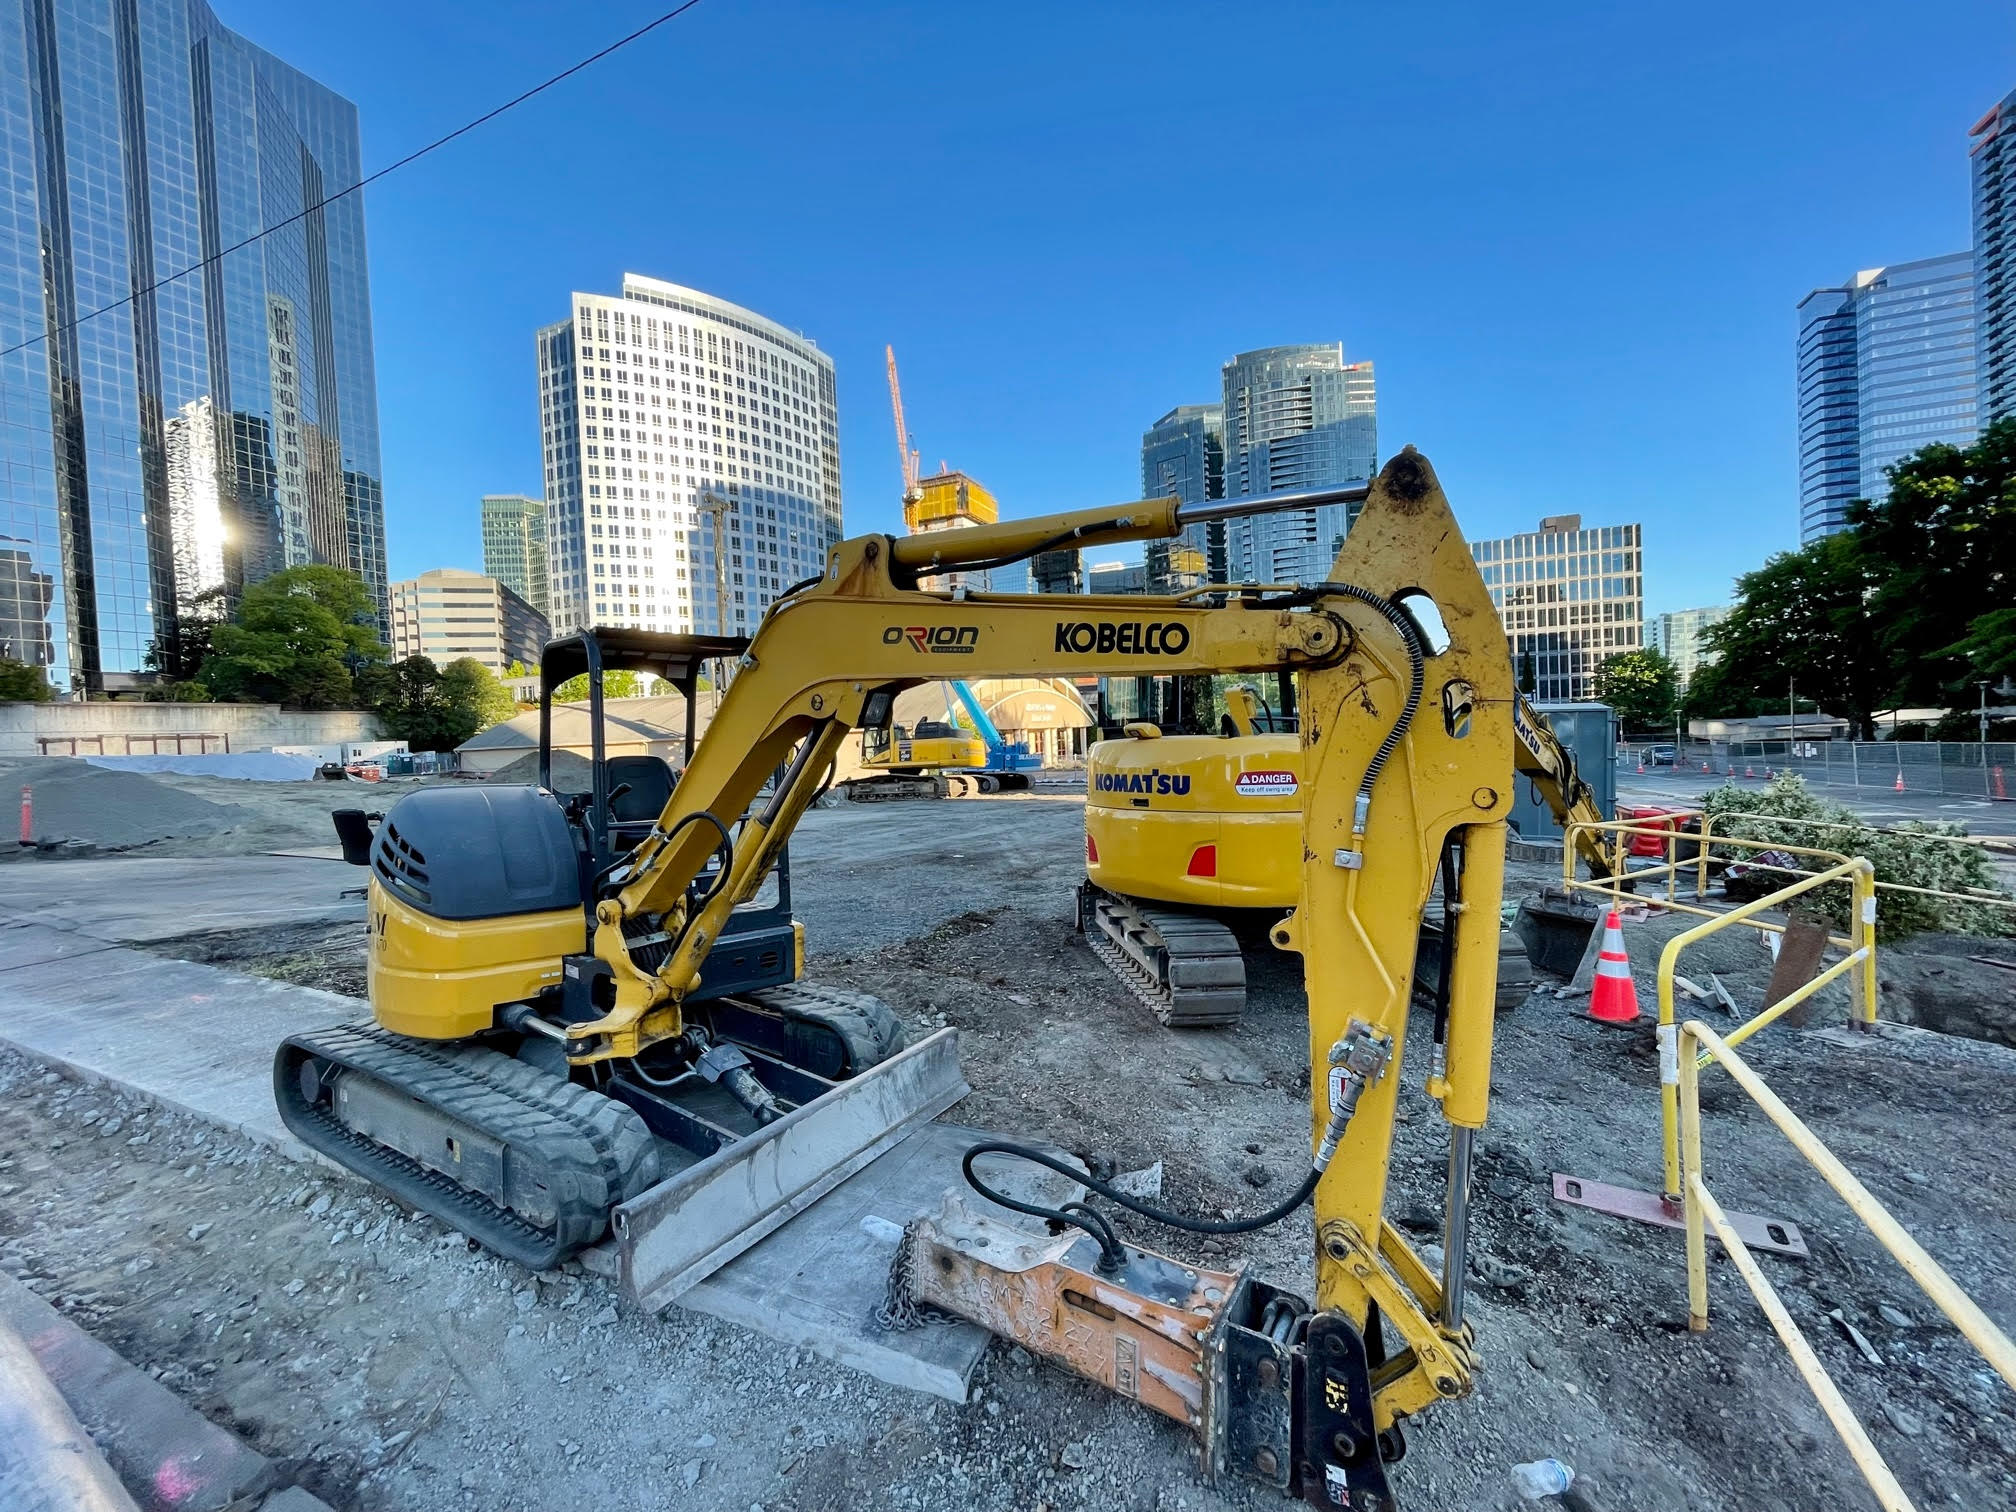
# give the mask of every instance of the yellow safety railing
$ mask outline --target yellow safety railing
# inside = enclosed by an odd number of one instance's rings
[[[1844,975],[1854,971],[1855,1022],[1866,1026],[1876,1021],[1878,998],[1876,966],[1873,866],[1864,858],[1852,858],[1807,876],[1764,897],[1732,909],[1670,939],[1662,949],[1657,972],[1658,1020],[1665,1196],[1674,1203],[1682,1197],[1679,1127],[1681,1061],[1674,1010],[1674,989],[1678,958],[1686,948],[1732,925],[1750,920],[1759,912],[1780,908],[1791,899],[1829,883],[1848,882],[1854,890],[1847,955],[1734,1030],[1726,1043],[1735,1044],[1749,1038]]]
[[[1702,1166],[1699,1070],[1710,1061],[1720,1064],[1842,1199],[1927,1296],[2010,1386],[2016,1389],[2016,1346],[1726,1042],[1697,1020],[1680,1027],[1684,1054],[1678,1055],[1684,1177],[1682,1187],[1685,1226],[1690,1330],[1705,1331],[1709,1316],[1706,1234],[1711,1226],[1886,1512],[1915,1512],[1915,1508],[1708,1187]]]
[[[1692,814],[1663,815],[1651,822],[1589,821],[1569,825],[1564,846],[1564,887],[1609,898],[1614,903],[1647,901],[1623,890],[1623,883],[1666,877],[1668,896],[1657,900],[1661,907],[1704,917],[1705,922],[1675,936],[1662,949],[1657,974],[1658,1017],[1657,1026],[1661,1087],[1663,1196],[1670,1209],[1680,1205],[1679,1061],[1674,993],[1678,959],[1692,945],[1739,922],[1782,935],[1786,924],[1758,917],[1818,888],[1844,882],[1853,890],[1848,936],[1828,935],[1829,942],[1846,952],[1840,959],[1733,1031],[1728,1043],[1739,1043],[1765,1028],[1837,980],[1852,973],[1853,1023],[1864,1027],[1877,1021],[1879,988],[1876,965],[1874,870],[1867,858],[1851,858],[1838,853],[1729,836],[1681,835],[1677,825]],[[1706,895],[1705,862],[1710,845],[1751,851],[1771,850],[1827,864],[1821,870],[1803,873],[1775,866],[1795,879],[1770,894],[1739,906],[1715,909],[1697,901]],[[1576,833],[1614,836],[1616,864],[1609,879],[1582,881],[1573,876]],[[1667,862],[1625,873],[1623,862],[1630,835],[1654,835],[1667,842]],[[1698,866],[1695,904],[1680,901],[1677,879],[1681,869]],[[1679,849],[1683,839],[1691,851],[1698,843],[1701,858],[1681,859]]]
[[[1813,829],[1855,832],[1859,827],[1880,834],[1907,834],[1912,840],[1927,840],[1999,854],[2012,849],[2008,838],[1942,835],[1789,817],[1732,812],[1716,816],[1703,814],[1700,834],[1701,846],[1698,860],[1697,895],[1705,892],[1708,854],[1711,844],[1727,844],[1732,837],[1711,835],[1715,819],[1797,825]],[[1954,902],[2002,909],[2016,914],[2016,899],[1994,893],[1972,891],[1962,892],[1921,887],[1879,880],[1875,884],[1877,890],[1937,898]],[[1795,869],[1758,864],[1760,868],[1801,876]],[[1796,848],[1772,844],[1769,848],[1802,855]]]

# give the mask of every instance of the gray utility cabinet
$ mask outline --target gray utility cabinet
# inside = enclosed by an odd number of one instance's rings
[[[1542,703],[1533,706],[1549,722],[1557,739],[1572,752],[1582,776],[1594,792],[1605,819],[1616,816],[1616,721],[1611,707],[1597,703]],[[1511,825],[1523,840],[1561,840],[1564,833],[1530,779],[1517,775]]]

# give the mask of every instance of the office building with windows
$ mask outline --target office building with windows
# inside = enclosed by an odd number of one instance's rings
[[[2016,413],[2016,91],[2011,92],[1984,114],[1970,130],[1976,321],[1976,346],[1981,426]]]
[[[1330,485],[1372,476],[1377,471],[1376,394],[1372,362],[1345,362],[1341,343],[1263,349],[1234,356],[1222,369],[1226,496],[1237,497]],[[1311,582],[1324,578],[1358,509],[1353,505],[1271,514],[1227,521],[1227,569],[1234,581]]]
[[[514,661],[535,672],[548,634],[547,619],[518,593],[492,575],[444,567],[390,585],[393,658],[424,655],[441,667],[462,658],[473,658],[501,676]]]
[[[1799,303],[1798,372],[1802,540],[1808,542],[1845,527],[1849,505],[1857,499],[1881,502],[1888,494],[1887,468],[1929,443],[1969,444],[1978,433],[1974,255],[1965,251],[1864,271],[1842,286],[1816,290]]]
[[[1702,642],[1702,634],[1710,627],[1728,618],[1730,611],[1729,606],[1713,606],[1662,613],[1649,627],[1649,641],[1676,665],[1679,689],[1684,693],[1700,665],[1716,660],[1715,654],[1706,650]]]
[[[184,618],[216,618],[248,583],[286,565],[329,562],[362,575],[386,627],[386,584],[379,442],[362,196],[322,202],[360,179],[358,119],[353,104],[223,26],[201,0],[30,0],[0,13],[0,349],[0,411],[0,583],[0,625],[60,690],[129,691],[150,681],[146,653]],[[201,264],[199,273],[156,285],[163,275]],[[217,254],[274,226],[254,247]]]
[[[1225,496],[1225,434],[1223,405],[1182,405],[1169,411],[1144,433],[1141,444],[1142,494],[1144,498],[1178,497],[1185,503],[1199,503]],[[1161,594],[1226,580],[1226,526],[1223,520],[1189,526],[1177,538],[1147,543],[1144,562],[1147,591]]]
[[[520,495],[485,495],[481,501],[481,531],[484,572],[501,582],[543,616],[548,613],[545,502]]]
[[[787,587],[819,572],[842,531],[835,369],[812,340],[743,307],[690,288],[626,273],[619,296],[575,293],[570,318],[538,331],[536,342],[547,510],[548,596],[555,634],[590,625],[627,625],[669,631],[751,635],[769,604]],[[725,603],[717,607],[714,550],[722,541]]]
[[[1541,702],[1588,701],[1593,695],[1595,670],[1603,660],[1644,645],[1641,528],[1638,523],[1585,529],[1578,514],[1543,518],[1537,532],[1471,542],[1471,549],[1512,643],[1515,673],[1520,687]]]

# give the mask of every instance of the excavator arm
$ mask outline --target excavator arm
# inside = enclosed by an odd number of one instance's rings
[[[1519,724],[1571,804],[1584,801],[1564,753],[1536,737],[1511,679],[1510,647],[1429,463],[1409,447],[1373,484],[1185,507],[1172,499],[893,540],[875,535],[837,545],[823,574],[771,608],[650,836],[602,880],[592,949],[612,969],[613,999],[597,1020],[568,1024],[566,1057],[577,1066],[631,1057],[682,1030],[681,1005],[734,904],[752,895],[850,733],[908,685],[943,678],[1295,672],[1305,785],[1300,905],[1275,928],[1276,943],[1301,954],[1308,999],[1310,1098],[1306,1197],[1314,1203],[1317,1255],[1313,1306],[1115,1242],[1097,1262],[1067,1233],[1017,1269],[1015,1249],[918,1239],[921,1296],[1047,1353],[1194,1426],[1205,1444],[1206,1471],[1232,1464],[1327,1505],[1388,1506],[1384,1467],[1397,1423],[1432,1402],[1469,1391],[1473,1351],[1463,1311],[1470,1135],[1485,1123],[1504,851]],[[1228,588],[1220,604],[1196,596],[1003,596],[919,591],[918,579],[1062,548],[1172,536],[1195,519],[1364,498],[1328,581],[1291,591]],[[1436,1276],[1382,1216],[1421,914],[1451,853],[1459,874],[1449,1011],[1417,1068],[1453,1130],[1442,1275]],[[723,863],[711,892],[696,885],[710,856]],[[1440,621],[1447,644],[1425,645],[1423,625]]]

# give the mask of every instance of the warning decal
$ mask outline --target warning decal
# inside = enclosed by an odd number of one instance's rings
[[[1292,771],[1276,770],[1242,772],[1237,778],[1235,785],[1237,792],[1244,796],[1293,796],[1298,790],[1297,776]]]

